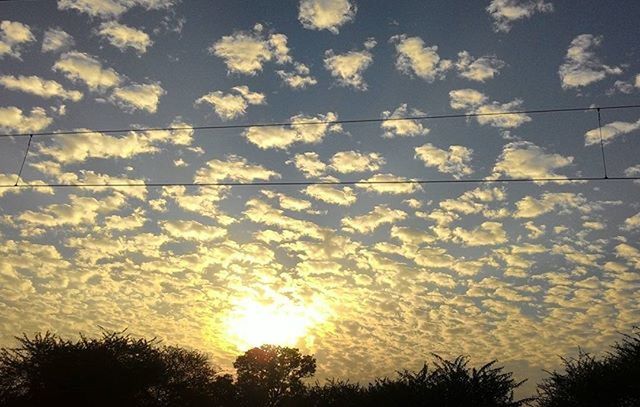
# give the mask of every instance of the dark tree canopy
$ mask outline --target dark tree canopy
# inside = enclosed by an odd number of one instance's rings
[[[602,358],[598,359],[586,353],[580,352],[576,358],[564,359],[564,372],[553,371],[538,387],[538,407],[557,407],[561,406],[572,407],[630,407],[640,406],[640,329],[636,328],[632,335],[625,335],[623,340],[613,345],[612,349]]]
[[[264,345],[258,348],[250,349],[236,359],[234,366],[237,372],[237,384],[239,392],[246,405],[256,405],[273,406],[277,405],[287,398],[291,398],[303,393],[304,389],[303,378],[310,377],[315,373],[316,361],[311,355],[301,355],[298,349],[271,345]]]
[[[217,376],[204,354],[175,347],[160,347],[155,340],[136,339],[121,333],[104,333],[99,339],[88,339],[84,337],[77,341],[64,340],[53,334],[47,333],[30,339],[26,336],[18,338],[20,347],[13,349],[1,349],[0,354],[0,406],[209,406],[232,395],[232,377]]]

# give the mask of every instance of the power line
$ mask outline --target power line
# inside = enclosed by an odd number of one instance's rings
[[[240,129],[254,127],[273,127],[296,126],[328,125],[339,124],[355,124],[389,122],[414,120],[418,121],[427,120],[447,119],[511,115],[561,113],[572,112],[606,110],[634,109],[640,108],[640,104],[633,105],[619,105],[595,107],[580,107],[527,110],[503,112],[468,113],[433,115],[425,115],[401,117],[330,120],[312,120],[296,122],[292,121],[264,123],[255,123],[220,125],[185,126],[171,127],[156,127],[140,128],[118,129],[84,130],[55,131],[7,134],[0,134],[0,138],[9,137],[52,136],[75,135],[98,133],[108,134],[112,133],[173,131],[196,130],[211,130]]]
[[[325,181],[284,181],[262,182],[207,182],[203,183],[185,182],[121,183],[97,183],[65,184],[47,183],[14,185],[10,184],[1,184],[0,188],[38,189],[43,188],[141,188],[174,187],[178,186],[187,187],[266,187],[289,186],[301,186],[324,185],[328,186],[371,185],[387,185],[410,184],[424,185],[433,184],[480,184],[503,183],[541,183],[545,182],[572,183],[603,181],[640,181],[640,176],[631,176],[629,177],[567,177],[513,178],[491,179],[482,178],[470,179],[417,179],[395,180]]]

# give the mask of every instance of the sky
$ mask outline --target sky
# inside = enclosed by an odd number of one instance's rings
[[[485,0],[477,1],[290,0],[273,2],[182,0],[38,0],[0,2],[0,131],[5,135],[79,130],[82,134],[33,136],[20,179],[21,184],[236,183],[602,177],[604,172],[596,110],[342,124],[338,121],[638,104],[640,92],[639,2],[630,1]],[[640,320],[640,204],[640,183],[628,180],[579,182],[309,185],[295,186],[156,186],[121,188],[0,188],[0,346],[14,345],[16,335],[48,330],[67,336],[119,329],[204,351],[224,371],[242,351],[265,342],[298,347],[318,360],[317,378],[334,377],[363,382],[405,368],[418,369],[433,351],[445,357],[467,354],[479,364],[496,358],[520,378],[530,377],[529,393],[544,370],[560,366],[559,356],[584,351],[600,352]],[[601,110],[602,142],[609,177],[640,176],[640,108]],[[1,137],[0,142],[0,185],[15,185],[29,137]],[[109,129],[169,128],[178,130],[103,133]],[[229,129],[192,129],[220,125],[248,125]],[[251,127],[257,123],[291,123],[272,127]]]

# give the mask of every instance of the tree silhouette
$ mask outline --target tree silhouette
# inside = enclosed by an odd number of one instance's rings
[[[43,406],[48,405],[79,406],[218,406],[229,405],[231,377],[217,376],[202,353],[174,347],[159,347],[155,340],[135,339],[122,333],[104,333],[100,339],[88,339],[84,337],[75,342],[63,339],[50,333],[38,334],[32,339],[26,336],[18,338],[19,348],[0,350],[0,406]]]
[[[237,372],[237,385],[239,394],[245,405],[256,406],[279,406],[286,398],[293,398],[304,393],[304,386],[302,379],[314,375],[316,367],[316,361],[312,356],[300,354],[299,349],[270,345],[265,345],[249,350],[237,358],[233,365]]]
[[[462,356],[447,361],[434,353],[433,368],[429,370],[429,365],[425,363],[422,369],[416,372],[408,371],[399,372],[396,379],[380,379],[370,385],[369,392],[376,405],[397,405],[459,407],[516,407],[525,405],[530,399],[515,401],[513,393],[524,381],[516,382],[513,378],[511,372],[503,372],[503,367],[494,367],[496,361],[489,362],[478,369],[468,367],[469,358]]]
[[[636,328],[632,335],[625,335],[621,341],[613,345],[611,350],[602,358],[598,359],[587,353],[580,351],[577,357],[568,359],[562,359],[564,363],[564,372],[553,371],[538,387],[538,407],[574,406],[589,407],[593,406],[604,407],[623,407],[640,406],[640,329]]]

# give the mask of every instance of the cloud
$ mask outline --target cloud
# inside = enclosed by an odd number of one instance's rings
[[[83,224],[90,225],[94,224],[98,215],[112,212],[122,208],[126,201],[122,195],[116,193],[100,199],[92,197],[82,197],[75,195],[70,195],[68,204],[52,204],[43,208],[39,212],[28,210],[21,213],[18,217],[19,221],[42,227],[78,226]]]
[[[415,192],[422,189],[420,185],[416,183],[404,182],[408,180],[403,177],[399,177],[392,174],[377,174],[367,179],[362,180],[361,183],[356,184],[356,186],[370,192],[374,192],[380,194],[406,194]]]
[[[47,115],[45,109],[38,107],[33,108],[29,114],[24,114],[20,108],[12,106],[7,107],[0,107],[0,129],[4,132],[9,132],[13,131],[21,133],[37,132],[47,127],[52,123],[53,119]]]
[[[341,222],[343,226],[343,229],[351,233],[355,233],[356,232],[364,234],[371,233],[380,226],[384,224],[392,224],[397,221],[405,219],[407,215],[404,211],[390,208],[386,205],[376,205],[371,212],[360,216],[343,218]]]
[[[485,56],[475,59],[466,51],[458,52],[458,61],[455,63],[455,67],[458,71],[458,75],[464,78],[475,81],[482,82],[494,78],[505,65],[504,61],[500,60],[495,56]]]
[[[320,158],[318,154],[314,152],[306,152],[302,153],[296,154],[292,160],[287,161],[287,164],[292,164],[300,171],[304,173],[306,177],[317,177],[323,175],[327,168],[326,164],[320,160]]]
[[[582,195],[571,193],[544,193],[539,199],[528,196],[525,197],[516,204],[517,210],[515,213],[515,218],[534,218],[553,211],[559,207],[564,211],[569,211],[570,209],[583,208],[587,201]]]
[[[112,45],[124,52],[128,48],[132,48],[139,54],[144,54],[153,43],[148,34],[140,30],[120,23],[116,21],[109,21],[101,24],[97,32],[102,38],[106,38]]]
[[[540,147],[530,142],[522,141],[509,143],[505,146],[493,169],[491,178],[498,178],[502,175],[513,178],[520,179],[543,178],[567,178],[554,171],[571,165],[573,161],[573,156],[566,157],[559,154],[548,154]]]
[[[44,52],[55,52],[66,51],[75,45],[75,41],[72,36],[63,30],[59,28],[48,28],[44,34],[41,51]]]
[[[451,61],[447,60],[441,60],[437,52],[438,48],[437,45],[426,47],[424,41],[419,37],[407,37],[406,34],[392,36],[389,41],[395,45],[397,55],[396,64],[396,68],[401,72],[410,76],[415,75],[429,82],[433,82],[437,79],[443,79],[446,71],[452,67]]]
[[[279,64],[284,64],[292,61],[291,57],[288,55],[287,38],[284,34],[272,33],[268,37],[264,34],[262,25],[256,24],[252,32],[248,32],[238,31],[228,36],[224,36],[209,47],[209,52],[223,59],[230,73],[239,73],[253,76],[262,70],[264,63],[271,61],[273,58]]]
[[[233,93],[226,94],[221,91],[215,91],[204,95],[195,101],[196,104],[208,103],[212,106],[216,114],[223,120],[231,120],[243,115],[246,113],[246,108],[250,105],[260,105],[266,103],[266,98],[264,94],[257,92],[251,92],[247,86],[237,86],[232,88]]]
[[[148,84],[133,84],[122,87],[116,87],[111,95],[110,100],[127,112],[133,112],[137,110],[144,110],[150,113],[155,113],[161,97],[167,92],[158,83],[152,83]]]
[[[591,34],[582,34],[573,39],[567,51],[564,62],[560,67],[558,73],[561,80],[563,89],[583,87],[601,80],[610,75],[622,74],[622,69],[618,67],[611,67],[602,63],[593,50],[595,48],[599,47],[602,41],[602,36],[595,36]]]
[[[200,242],[216,240],[226,236],[227,230],[224,228],[202,224],[196,221],[178,220],[163,221],[161,224],[162,229],[171,237],[180,239],[198,241]]]
[[[272,191],[268,190],[263,190],[262,193],[269,198],[273,199],[274,198],[278,199],[279,204],[281,208],[298,212],[317,213],[311,209],[312,203],[306,200],[297,198],[281,193],[276,193]]]
[[[304,193],[316,199],[324,202],[330,204],[342,206],[349,206],[356,202],[357,197],[352,187],[342,187],[330,185],[310,185],[304,189]]]
[[[294,218],[284,215],[283,211],[272,207],[265,202],[259,199],[251,199],[246,203],[244,215],[253,222],[277,227],[285,230],[289,230],[300,236],[307,236],[318,239],[322,237],[323,233],[321,229],[314,223],[309,221]]]
[[[465,175],[473,174],[473,169],[468,165],[472,158],[473,150],[464,146],[454,145],[450,146],[448,151],[440,149],[428,143],[415,148],[415,157],[421,159],[426,167],[434,167],[443,173],[453,174],[454,178],[458,179]]]
[[[478,123],[482,125],[490,125],[494,127],[511,129],[519,127],[523,124],[531,121],[530,117],[523,113],[499,114],[521,110],[522,100],[516,99],[508,103],[488,102],[488,97],[481,92],[471,89],[458,89],[449,92],[451,107],[458,110],[466,110],[468,114],[478,114],[475,117]]]
[[[93,17],[108,18],[112,18],[117,17],[134,7],[138,6],[148,10],[168,9],[176,4],[178,0],[58,0],[57,4],[59,10],[75,10],[82,13],[85,13]]]
[[[335,133],[343,131],[341,125],[326,123],[338,120],[338,116],[331,111],[326,114],[319,114],[314,117],[301,114],[291,117],[292,126],[264,127],[250,127],[245,130],[243,134],[247,140],[262,149],[276,148],[277,149],[286,149],[294,143],[309,143],[313,144],[321,142],[326,135],[331,132]],[[303,123],[319,123],[317,124],[301,124]]]
[[[289,72],[282,70],[277,70],[276,73],[282,80],[286,85],[293,89],[304,89],[310,86],[317,84],[316,78],[310,75],[310,70],[305,64],[294,62],[294,70]]]
[[[368,86],[363,77],[363,72],[373,63],[373,54],[367,49],[360,51],[350,51],[343,54],[335,54],[332,49],[325,51],[324,66],[336,80],[336,82],[339,86],[348,87],[363,91],[367,90]]]
[[[385,131],[382,137],[389,138],[393,138],[397,136],[402,137],[411,137],[429,134],[429,129],[424,127],[421,121],[408,119],[406,120],[391,120],[381,122],[381,128]],[[404,103],[397,108],[393,112],[387,111],[382,112],[381,117],[384,119],[393,119],[404,118],[410,116],[424,116],[425,113],[416,109],[412,109],[410,113],[408,111],[408,105]]]
[[[630,217],[625,220],[623,225],[621,228],[622,230],[629,231],[633,230],[640,229],[640,212]]]
[[[37,76],[23,76],[21,75],[17,77],[10,75],[2,75],[0,78],[0,84],[8,89],[31,94],[45,98],[59,97],[59,98],[76,102],[82,99],[83,95],[81,92],[73,90],[67,90],[59,83],[55,81],[43,79]]]
[[[70,51],[62,54],[53,67],[54,70],[63,72],[67,78],[73,81],[80,81],[84,83],[93,91],[102,91],[120,84],[123,80],[116,71],[110,68],[103,68],[101,63],[94,57],[84,53],[76,51]]]
[[[300,0],[298,19],[305,29],[320,30],[326,29],[334,34],[339,34],[338,28],[348,22],[353,20],[357,11],[356,5],[347,0]]]
[[[266,181],[272,178],[280,178],[279,174],[273,171],[267,169],[260,165],[250,164],[245,158],[235,155],[229,155],[225,161],[216,159],[208,161],[205,167],[199,169],[194,178],[194,183],[204,183],[219,182],[225,180],[230,180],[236,182],[252,182],[258,180]]]
[[[31,31],[29,26],[19,22],[4,20],[0,22],[0,60],[6,55],[19,59],[21,56],[21,45],[34,41],[35,37]]]
[[[379,153],[361,153],[357,151],[343,151],[335,154],[330,161],[331,168],[340,173],[347,173],[369,171],[377,171],[385,162],[384,158]]]
[[[63,135],[55,137],[53,145],[40,145],[38,151],[42,154],[50,156],[58,162],[65,164],[81,162],[91,158],[129,158],[142,154],[156,153],[160,151],[159,144],[169,144],[185,146],[191,144],[193,131],[188,124],[176,120],[171,123],[170,127],[182,128],[182,130],[165,131],[131,132],[121,137],[115,137],[84,129],[76,129],[79,131],[90,131],[85,134]]]
[[[480,226],[471,230],[467,230],[459,227],[455,228],[453,232],[455,237],[469,246],[478,246],[495,245],[505,243],[507,239],[506,233],[503,228],[501,223],[495,222],[483,222]]]
[[[544,0],[492,0],[490,4],[486,9],[494,21],[494,30],[497,32],[510,32],[513,22],[530,17],[537,13],[548,13],[554,10],[552,3],[545,3]]]
[[[631,133],[640,129],[640,118],[637,122],[629,122],[615,121],[602,126],[600,134],[600,128],[595,128],[590,130],[585,133],[585,146],[600,145],[600,135],[602,135],[602,141],[606,144],[610,143],[617,137]]]

